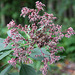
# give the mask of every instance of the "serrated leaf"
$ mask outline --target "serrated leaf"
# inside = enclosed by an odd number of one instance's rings
[[[19,75],[36,75],[35,69],[32,67],[28,65],[24,64],[22,64],[20,70]]]
[[[1,60],[12,52],[14,50],[9,50],[11,51],[7,51],[5,52],[1,55],[0,56],[0,60]]]
[[[7,75],[7,73],[11,70],[12,66],[11,65],[7,66],[4,70],[1,71],[0,75]]]

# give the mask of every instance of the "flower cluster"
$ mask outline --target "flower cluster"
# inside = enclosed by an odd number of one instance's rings
[[[73,34],[75,34],[73,28],[71,26],[69,29],[68,27],[67,34],[65,34],[65,37],[71,38],[69,37]]]
[[[13,20],[8,24],[7,25],[8,29],[12,28],[11,29],[10,31],[11,35],[12,36],[8,36],[5,41],[6,46],[9,45],[7,44],[12,42],[13,44],[11,45],[15,47],[11,49],[14,51],[13,55],[16,56],[7,62],[13,65],[13,66],[16,65],[18,59],[20,63],[21,62],[24,62],[28,64],[28,63],[32,63],[32,61],[29,57],[31,54],[33,49],[35,48],[34,45],[36,45],[36,47],[39,47],[42,54],[43,55],[35,55],[36,57],[39,56],[39,57],[42,56],[45,58],[41,61],[44,63],[44,67],[39,70],[41,70],[43,75],[46,75],[47,73],[48,66],[47,63],[50,62],[50,64],[54,63],[54,62],[59,60],[60,56],[56,56],[55,53],[58,53],[56,52],[61,51],[65,49],[63,47],[59,47],[58,44],[59,44],[59,40],[61,40],[65,35],[65,37],[69,37],[74,34],[75,34],[74,30],[70,27],[70,29],[69,27],[66,33],[64,33],[60,30],[62,30],[62,25],[55,25],[53,22],[54,19],[56,19],[53,14],[49,14],[45,12],[44,13],[42,16],[40,15],[39,14],[40,11],[45,9],[43,9],[43,5],[44,7],[45,5],[38,1],[36,3],[36,8],[38,9],[32,9],[25,7],[22,8],[21,13],[21,17],[22,15],[25,19],[25,16],[28,16],[29,21],[31,24],[30,26],[26,25],[25,24],[25,28],[24,26],[23,28],[21,24],[17,25],[16,24]],[[48,55],[44,53],[41,49],[43,47],[45,47],[47,49],[50,54],[51,55]],[[21,31],[25,33],[28,37],[29,38],[25,38],[19,34],[19,31]],[[47,55],[47,57],[45,56]],[[21,45],[22,44],[24,45]]]
[[[13,20],[8,24],[7,25],[8,29],[10,29],[10,28],[15,26],[15,22]]]
[[[16,63],[16,59],[12,58],[12,59],[7,62],[11,64],[15,67]]]
[[[36,2],[36,6],[38,10],[38,11],[43,10],[44,10],[43,7],[44,5],[45,7],[45,5],[38,1]]]
[[[11,38],[9,36],[4,40],[5,46],[6,47],[10,42]]]

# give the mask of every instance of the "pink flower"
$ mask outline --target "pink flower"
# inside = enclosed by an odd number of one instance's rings
[[[12,39],[8,36],[4,41],[5,47],[9,44]]]
[[[7,62],[15,67],[16,65],[16,59],[12,58],[12,59]]]
[[[41,7],[46,6],[44,4],[38,1],[36,3],[36,7],[39,11],[42,10],[44,9]]]
[[[20,16],[24,15],[22,16],[24,17],[30,12],[29,8],[25,7],[23,7],[21,11],[21,15]]]
[[[8,29],[10,29],[10,28],[15,26],[16,25],[14,21],[12,19],[12,22],[11,20],[9,24],[7,24]]]
[[[23,16],[25,19],[25,16],[27,16],[29,20],[29,24],[30,24],[29,26],[25,24],[25,27],[22,27],[20,23],[18,26],[17,26],[13,20],[9,22],[11,23],[7,24],[8,29],[13,28],[10,31],[11,36],[10,37],[8,36],[4,41],[6,42],[4,42],[6,46],[11,42],[14,43],[11,46],[15,47],[11,49],[14,51],[13,54],[16,57],[14,58],[13,58],[7,62],[14,66],[16,66],[17,60],[19,60],[19,62],[24,62],[28,64],[33,62],[32,61],[29,57],[32,53],[32,51],[36,46],[40,48],[40,49],[41,55],[40,54],[40,53],[34,56],[36,57],[40,56],[44,57],[44,59],[40,62],[43,62],[44,65],[42,69],[41,67],[42,74],[45,75],[47,74],[48,65],[46,64],[49,62],[51,64],[60,59],[60,56],[56,56],[56,53],[59,51],[65,50],[64,49],[63,47],[59,47],[58,44],[59,44],[59,40],[61,40],[64,36],[63,32],[62,31],[62,25],[55,25],[53,22],[54,19],[56,19],[53,14],[49,14],[45,12],[44,13],[43,15],[39,15],[39,11],[44,10],[43,7],[44,6],[45,6],[44,4],[38,1],[36,3],[36,8],[39,10],[34,9],[30,9],[26,7],[23,7],[21,11],[21,15],[19,16]],[[67,34],[66,32],[65,37],[68,37],[68,39],[71,35],[75,34],[74,30],[72,30],[74,29],[70,27],[69,29],[68,27]],[[48,54],[44,53],[42,49],[41,48],[44,47],[47,49],[46,51],[51,54]],[[25,37],[25,38],[20,34],[18,33],[21,31],[28,37]],[[18,59],[15,59],[16,58]]]
[[[66,37],[70,38],[71,36],[71,35],[75,34],[75,33],[72,27],[70,27],[69,29],[68,27],[67,34],[65,34],[65,38]]]

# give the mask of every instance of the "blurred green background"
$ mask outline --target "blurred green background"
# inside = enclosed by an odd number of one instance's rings
[[[27,18],[24,18],[20,17],[22,7],[36,8],[35,7],[35,3],[36,1],[40,1],[46,5],[45,10],[45,11],[49,13],[53,13],[57,18],[55,21],[55,23],[63,26],[63,31],[69,27],[73,27],[74,31],[75,29],[75,0],[0,0],[0,38],[6,38],[7,36],[7,32],[8,30],[6,26],[13,18],[15,20],[17,24],[21,24],[23,25],[28,24],[28,22]],[[68,39],[69,38],[64,38],[60,41],[60,45],[63,45],[65,49],[66,50],[61,53],[58,54],[62,56],[66,56],[65,58],[60,60],[60,62],[65,62],[65,61],[69,62],[73,62],[74,64],[75,60],[75,36],[72,36],[72,37]],[[64,73],[63,75],[65,75]]]

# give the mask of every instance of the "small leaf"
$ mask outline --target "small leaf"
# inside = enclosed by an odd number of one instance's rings
[[[22,64],[20,70],[19,75],[36,75],[35,69],[32,67],[28,65],[24,64]]]
[[[11,53],[13,50],[12,50],[5,52],[1,55],[0,56],[0,61],[2,59]]]
[[[1,71],[0,75],[7,75],[7,73],[11,70],[12,66],[10,64],[9,66],[5,68],[5,69]]]

